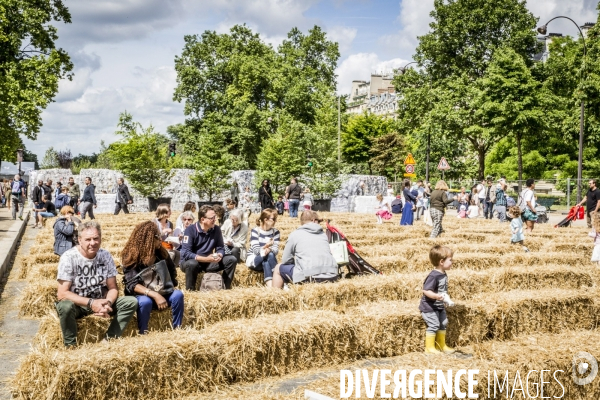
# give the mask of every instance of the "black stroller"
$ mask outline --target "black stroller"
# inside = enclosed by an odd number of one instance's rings
[[[347,278],[357,275],[378,274],[383,274],[372,266],[358,254],[351,244],[340,230],[330,225],[328,219],[326,227],[326,232],[329,243],[334,243],[345,240],[348,251],[348,262],[347,266],[348,272],[345,276]]]

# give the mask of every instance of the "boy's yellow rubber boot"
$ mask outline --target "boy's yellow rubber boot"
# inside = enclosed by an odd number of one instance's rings
[[[436,349],[435,344],[436,338],[436,334],[430,333],[431,332],[426,332],[425,347],[425,353],[430,354],[438,354],[442,353],[440,351]]]
[[[440,350],[445,353],[450,354],[455,352],[455,349],[452,348],[446,345],[446,331],[444,330],[438,330],[435,337],[435,343]]]

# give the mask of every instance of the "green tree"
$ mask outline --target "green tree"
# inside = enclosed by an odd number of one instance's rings
[[[23,0],[4,0],[0,6],[0,88],[0,159],[15,161],[21,135],[35,140],[42,124],[41,113],[52,100],[58,91],[58,83],[61,78],[71,79],[72,64],[66,52],[54,45],[58,37],[56,27],[51,25],[51,21],[70,23],[70,15],[62,0],[46,0],[34,2]]]
[[[115,134],[123,138],[111,144],[106,152],[112,163],[128,180],[133,188],[139,192],[142,196],[158,198],[162,195],[163,191],[169,184],[173,173],[172,169],[176,162],[167,156],[168,144],[168,138],[155,131],[152,126],[145,128],[138,122],[134,121],[132,115],[126,112],[120,113],[118,129]]]
[[[52,147],[51,147],[46,150],[43,160],[42,158],[41,168],[46,169],[59,168],[59,164],[58,155],[57,151]]]
[[[255,178],[257,186],[265,179],[269,180],[274,192],[282,193],[284,189],[289,183],[291,177],[296,177],[300,175],[305,171],[306,165],[306,156],[307,142],[312,133],[309,126],[293,119],[291,116],[284,113],[276,119],[279,121],[276,132],[263,142],[260,152],[257,158],[257,173]],[[276,120],[272,120],[274,124]]]
[[[373,155],[371,151],[377,138],[390,133],[394,130],[394,125],[393,120],[371,113],[365,112],[363,114],[351,117],[348,122],[342,135],[342,154],[347,161],[358,164],[363,163],[367,163],[369,174],[372,174]]]
[[[430,23],[430,32],[419,38],[419,44],[416,50],[415,60],[426,67],[434,82],[456,76],[465,75],[471,79],[482,78],[496,50],[502,47],[510,47],[529,63],[532,56],[538,52],[540,48],[535,36],[536,19],[526,6],[526,2],[522,0],[434,0],[434,9],[430,14],[434,21]]]
[[[235,25],[227,35],[209,31],[201,35],[185,36],[185,45],[181,55],[176,57],[177,85],[173,99],[185,103],[184,112],[188,119],[185,123],[198,132],[208,123],[206,131],[213,132],[216,125],[228,145],[228,150],[244,168],[255,168],[262,143],[274,130],[273,119],[283,111],[304,124],[315,125],[318,110],[326,105],[321,101],[330,101],[322,93],[331,94],[335,91],[335,68],[339,55],[337,44],[327,41],[325,33],[316,26],[306,36],[294,27],[277,51],[267,44],[246,26]],[[179,133],[174,127],[172,132],[176,137]]]
[[[534,79],[523,57],[510,48],[502,48],[496,52],[482,82],[483,86],[481,106],[482,112],[496,129],[501,130],[515,139],[517,149],[518,179],[522,181],[523,165],[522,142],[525,136],[535,136],[540,132],[544,122],[544,113],[542,109],[542,95],[539,82]]]

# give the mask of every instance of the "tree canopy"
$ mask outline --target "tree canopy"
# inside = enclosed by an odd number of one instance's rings
[[[64,50],[56,47],[57,29],[50,23],[54,21],[71,23],[70,13],[61,0],[42,0],[33,2],[24,0],[4,0],[0,6],[0,136],[0,159],[4,159],[14,161],[21,142],[20,136],[35,140],[42,124],[41,114],[57,93],[59,79],[71,77],[72,64],[68,55]]]

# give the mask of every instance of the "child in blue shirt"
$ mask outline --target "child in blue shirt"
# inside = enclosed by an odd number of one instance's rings
[[[453,251],[449,248],[444,246],[436,245],[430,251],[429,258],[434,268],[427,277],[423,286],[423,295],[420,302],[419,309],[424,320],[427,326],[425,344],[425,353],[454,353],[454,349],[446,345],[446,330],[448,323],[445,307],[453,305],[448,295],[448,278],[446,272],[451,268],[452,264]]]

